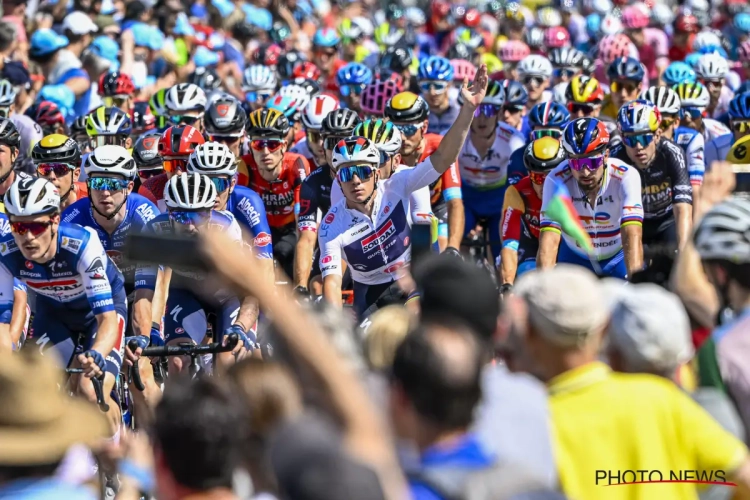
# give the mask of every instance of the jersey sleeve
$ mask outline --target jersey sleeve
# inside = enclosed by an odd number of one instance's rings
[[[692,185],[696,185],[700,186],[702,183],[704,174],[706,169],[706,165],[710,165],[707,160],[704,160],[705,148],[705,140],[701,134],[696,134],[687,146],[686,149],[686,153],[688,164],[688,171],[690,179]]]
[[[516,252],[518,249],[521,232],[522,216],[525,211],[524,203],[518,191],[514,186],[510,186],[506,191],[503,205],[501,229],[501,239],[503,248],[510,248]]]
[[[424,187],[412,192],[409,199],[410,207],[410,212],[413,223],[429,223],[433,215],[432,211],[430,191],[428,187]]]
[[[557,183],[554,179],[554,173],[557,171],[554,171],[548,175],[545,180],[543,190],[543,197],[540,215],[540,232],[551,231],[561,234],[561,225],[557,222],[547,216],[547,209],[553,198],[557,187]]]
[[[318,239],[320,251],[320,257],[319,264],[321,271],[321,277],[324,278],[329,275],[343,276],[342,263],[342,249],[338,237],[333,233],[331,238],[326,234],[320,233]]]
[[[13,275],[5,265],[4,263],[0,262],[0,323],[10,324],[12,317],[12,313],[14,298],[14,285],[15,281]]]
[[[150,201],[155,205],[158,204],[158,201],[151,190],[149,189],[148,188],[146,184],[143,184],[139,187],[138,194],[144,197]]]
[[[444,201],[449,201],[453,199],[462,199],[461,184],[461,180],[458,165],[458,160],[451,165],[449,169],[441,175],[442,183],[442,193]]]
[[[631,166],[625,175],[623,175],[621,186],[622,208],[622,212],[620,222],[621,227],[634,224],[641,225],[643,220],[644,214],[642,199],[640,174]]]
[[[111,265],[97,234],[90,229],[88,237],[84,242],[77,264],[77,270],[80,275],[88,301],[93,313],[97,315],[114,310],[114,304],[111,287],[107,273],[106,265]]]
[[[516,150],[511,155],[508,170],[508,185],[516,185],[522,178],[528,175],[528,171],[523,163],[523,151]]]
[[[428,186],[440,178],[441,174],[432,166],[431,156],[418,164],[412,169],[402,169],[393,174],[389,180],[389,188],[393,189],[394,187],[400,191],[403,197],[412,192],[420,188]]]
[[[681,148],[669,142],[664,142],[667,155],[668,163],[667,167],[672,183],[672,199],[673,203],[683,203],[692,204],[692,187],[688,172],[684,153]]]
[[[299,191],[299,204],[298,231],[317,231],[317,226],[318,198],[315,187],[313,184],[314,177],[308,177],[302,184]]]
[[[517,149],[523,149],[525,146],[525,142],[523,136],[519,133],[514,133],[510,138],[508,143],[509,147],[510,154],[514,153]]]
[[[241,200],[236,206],[240,210],[235,210],[234,214],[238,222],[245,225],[250,232],[253,239],[253,247],[257,257],[270,260],[273,256],[273,248],[270,227],[268,221],[265,207],[259,195],[252,190],[248,189]]]
[[[299,175],[300,182],[305,179],[310,173],[310,163],[302,155],[298,155],[298,156],[295,160],[295,167]]]
[[[135,283],[134,287],[136,290],[141,289],[149,289],[153,291],[155,288],[158,271],[158,265],[150,263],[139,262],[136,267],[134,279]],[[145,234],[155,234],[152,224],[148,224],[141,230]]]

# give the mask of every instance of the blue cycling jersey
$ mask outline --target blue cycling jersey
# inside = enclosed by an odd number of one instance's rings
[[[122,251],[128,234],[141,232],[147,223],[159,214],[158,208],[148,199],[140,195],[131,193],[125,202],[126,211],[124,219],[112,234],[103,229],[94,218],[94,212],[89,198],[83,198],[70,205],[62,214],[63,221],[78,224],[95,230],[107,254],[120,269],[129,288],[131,288],[134,281],[136,263],[124,261]]]
[[[57,234],[57,253],[49,262],[41,264],[25,259],[17,245],[12,234],[6,234],[0,237],[0,297],[0,321],[8,323],[10,318],[6,311],[12,311],[14,278],[20,279],[38,295],[37,303],[46,301],[65,305],[65,310],[74,315],[100,314],[115,310],[113,297],[122,291],[124,284],[122,274],[108,257],[95,231],[76,224],[61,222]]]
[[[227,202],[226,211],[231,212],[242,227],[250,231],[253,237],[253,246],[257,256],[261,258],[265,258],[269,259],[273,258],[273,248],[270,227],[267,219],[265,207],[263,201],[257,193],[249,188],[242,186],[235,186]]]
[[[524,177],[528,175],[528,171],[523,160],[524,156],[525,146],[516,150],[512,153],[510,157],[507,176],[508,180],[508,185],[515,185]]]
[[[678,127],[674,133],[674,142],[684,150],[686,154],[688,172],[690,177],[691,183],[695,185],[701,185],[706,168],[705,156],[705,140],[702,134],[696,130],[685,127]]]

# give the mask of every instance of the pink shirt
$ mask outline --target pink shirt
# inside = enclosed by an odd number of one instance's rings
[[[13,24],[16,26],[17,40],[22,43],[27,43],[27,37],[24,24],[22,18],[18,16],[3,16],[2,20]]]

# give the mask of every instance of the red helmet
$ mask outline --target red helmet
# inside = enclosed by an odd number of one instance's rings
[[[570,36],[568,30],[561,26],[547,28],[544,32],[544,42],[547,47],[551,49],[554,48],[561,48],[570,45]]]
[[[317,81],[320,77],[321,73],[318,67],[313,63],[308,61],[304,61],[299,63],[294,67],[292,77],[295,78],[301,78],[315,80]]]
[[[158,150],[159,154],[164,160],[164,169],[173,173],[178,168],[184,168],[188,156],[193,153],[198,145],[205,143],[204,137],[196,128],[187,125],[183,127],[172,126],[166,129],[163,133],[159,141]]]
[[[256,49],[253,55],[253,60],[258,64],[269,66],[274,66],[277,64],[282,53],[282,49],[279,45],[273,44],[263,44]]]
[[[133,81],[129,75],[116,71],[103,74],[99,79],[98,90],[99,95],[107,97],[124,96],[132,96],[136,90]]]
[[[678,15],[674,22],[674,28],[679,31],[691,33],[698,33],[701,29],[696,16],[690,13],[685,13]]]
[[[441,0],[442,1],[432,1],[432,15],[438,18],[438,19],[442,19],[446,18],[449,14],[451,9],[450,4]]]
[[[151,130],[156,128],[156,118],[152,113],[148,101],[136,101],[131,112],[131,120],[133,132],[135,134],[140,134],[146,131]]]
[[[28,109],[26,114],[29,116],[44,129],[51,128],[58,124],[63,125],[65,124],[65,119],[57,105],[55,103],[48,101],[42,101]]]
[[[468,27],[475,28],[479,26],[480,20],[480,14],[478,10],[473,8],[469,8],[466,12],[463,18],[463,24]]]

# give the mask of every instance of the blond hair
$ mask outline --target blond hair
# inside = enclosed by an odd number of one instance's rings
[[[375,370],[385,370],[391,368],[396,350],[408,333],[412,323],[412,313],[402,305],[391,305],[377,311],[370,317],[371,323],[367,330],[365,342],[365,354],[370,367]]]

